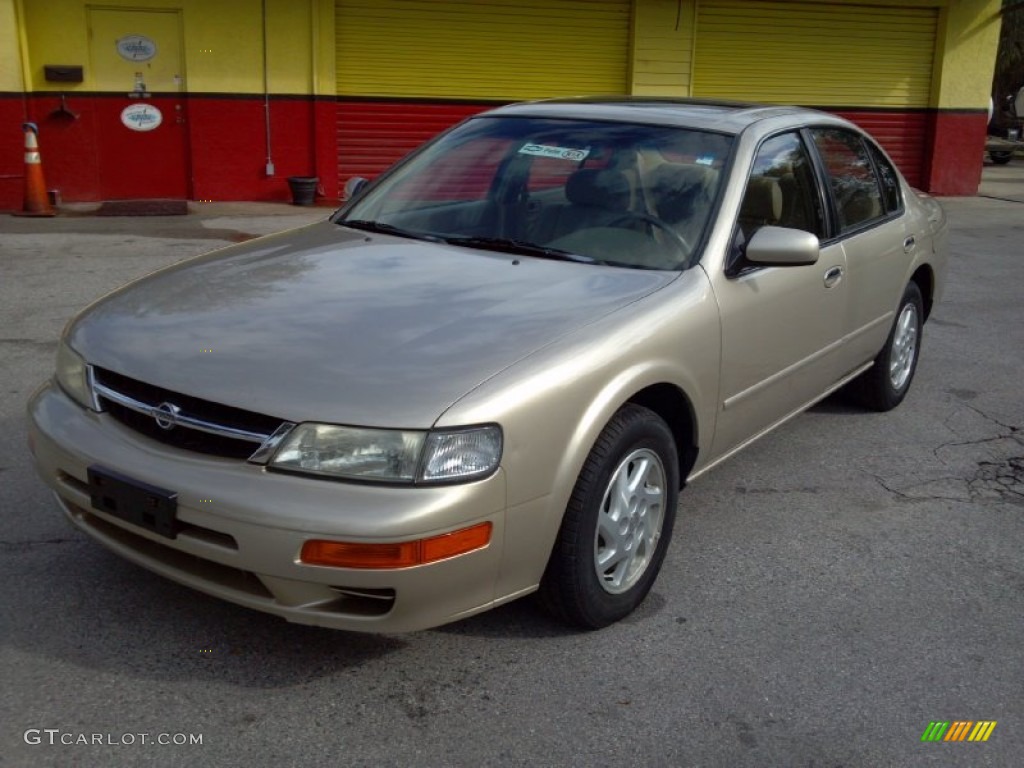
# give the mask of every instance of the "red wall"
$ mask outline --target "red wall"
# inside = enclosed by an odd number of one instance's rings
[[[58,115],[59,97],[52,94],[0,94],[0,211],[21,208],[23,190],[23,122],[27,117],[40,125],[39,137],[47,187],[58,190],[65,201],[93,201],[139,197],[185,197],[195,200],[289,201],[288,176],[318,176],[323,197],[335,201],[344,182],[352,176],[373,177],[433,136],[466,117],[492,107],[494,103],[446,103],[394,100],[336,100],[332,98],[270,97],[273,178],[265,176],[266,144],[263,97],[257,96],[186,94],[178,112],[170,95],[153,98],[164,114],[164,124],[150,135],[134,133],[120,125],[119,114],[128,101],[124,95],[74,93],[66,103],[78,116],[76,120]],[[980,179],[985,132],[985,114],[970,112],[852,110],[839,112],[874,134],[912,184],[937,194],[975,195]]]
[[[496,103],[441,103],[381,100],[377,101],[337,101],[337,117],[338,177],[341,188],[349,178],[357,176],[372,178],[432,137],[469,116],[493,107]]]
[[[911,112],[867,111],[840,111],[842,116],[856,123],[873,135],[891,156],[910,184],[936,195],[976,195],[981,181],[984,148],[987,129],[987,115],[984,111],[920,110]]]
[[[24,136],[21,126],[26,119],[26,111],[25,98],[23,94],[0,93],[0,211],[21,209],[24,191]]]
[[[75,93],[67,97],[67,106],[77,114],[76,118],[58,115],[59,94],[32,94],[27,97],[28,118],[39,124],[39,141],[47,187],[59,190],[64,201],[91,201],[146,197],[184,197],[195,200],[236,200],[289,201],[288,176],[319,176],[325,196],[337,199],[337,151],[333,143],[336,103],[307,98],[270,97],[273,178],[265,175],[267,153],[263,98],[189,94],[178,112],[171,96],[155,96],[151,101],[163,112],[164,122],[152,134],[132,132],[120,124],[120,111],[130,102],[123,95]],[[22,207],[23,135],[20,127],[25,118],[25,99],[0,97],[0,211]]]
[[[337,109],[339,158],[338,173],[340,187],[349,177],[362,176],[371,178],[439,132],[471,115],[495,106],[491,103],[466,103],[448,104],[390,100],[340,101]],[[975,194],[977,182],[971,191],[928,177],[930,136],[936,116],[928,111],[843,110],[836,113],[859,125],[873,135],[891,156],[911,185],[927,188],[930,181],[941,185],[931,190],[939,194]],[[943,163],[951,163],[949,173],[959,179],[969,179],[975,172],[980,180],[981,150],[976,153],[961,153],[953,158],[943,155]]]
[[[192,198],[198,200],[249,200],[288,201],[290,196],[286,180],[288,176],[316,176],[314,129],[315,101],[302,98],[271,98],[270,105],[271,155],[276,170],[273,177],[266,177],[267,147],[264,104],[262,98],[191,97],[188,106],[193,184]]]
[[[121,109],[132,103],[126,96],[75,94],[68,95],[64,106],[76,116],[60,111],[61,103],[59,94],[36,94],[29,98],[29,116],[39,127],[38,139],[47,186],[60,192],[62,199],[68,201],[87,201],[149,197],[180,198],[187,195],[187,170],[180,165],[186,156],[183,141],[184,130],[170,116],[174,111],[169,99],[160,96],[150,101],[164,116],[161,126],[152,132],[143,133],[129,130],[120,123]],[[177,155],[167,149],[176,139],[179,146]]]
[[[982,111],[941,111],[931,115],[930,145],[924,168],[923,189],[937,195],[963,195],[972,196],[977,194],[981,179],[988,118],[987,113]]]
[[[918,188],[922,185],[924,176],[924,166],[928,147],[929,115],[927,111],[898,112],[878,110],[848,111],[843,110],[835,113],[855,123],[873,136],[886,151],[911,185]],[[980,154],[978,160],[980,166]]]

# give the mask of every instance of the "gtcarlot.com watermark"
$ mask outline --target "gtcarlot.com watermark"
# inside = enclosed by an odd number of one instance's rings
[[[203,734],[185,733],[134,733],[130,732],[116,733],[92,733],[69,731],[51,728],[31,728],[24,731],[23,738],[25,743],[31,745],[65,745],[130,746],[143,745],[176,746],[203,745]]]

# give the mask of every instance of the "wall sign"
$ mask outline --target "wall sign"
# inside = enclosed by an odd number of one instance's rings
[[[128,128],[134,131],[144,132],[156,129],[162,122],[162,114],[159,109],[151,104],[132,104],[121,111],[121,121]]]
[[[143,35],[133,34],[119,38],[116,42],[117,51],[121,57],[129,61],[137,62],[150,60],[156,55],[157,51],[156,43],[151,39]]]

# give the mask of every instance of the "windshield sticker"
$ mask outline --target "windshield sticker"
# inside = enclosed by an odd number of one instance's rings
[[[713,165],[714,157],[709,155],[703,155],[705,156],[698,157],[695,162],[697,164],[709,166]]]
[[[590,153],[590,149],[578,149],[536,144],[527,144],[519,149],[519,154],[523,154],[568,160],[576,162],[583,161]]]

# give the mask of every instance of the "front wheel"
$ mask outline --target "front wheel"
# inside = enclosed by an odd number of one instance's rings
[[[676,448],[672,432],[661,418],[646,408],[630,404],[620,409],[606,426],[588,456],[574,488],[539,593],[544,604],[559,620],[588,629],[597,629],[618,621],[633,611],[645,598],[660,570],[673,529],[679,486],[679,473]]]
[[[1001,165],[1008,164],[1013,158],[1013,151],[990,151],[989,154],[993,163]]]
[[[885,345],[876,358],[873,366],[857,380],[857,393],[864,406],[877,411],[888,411],[899,405],[907,393],[916,370],[921,342],[924,316],[922,295],[916,283],[910,282],[904,292],[895,321]]]

